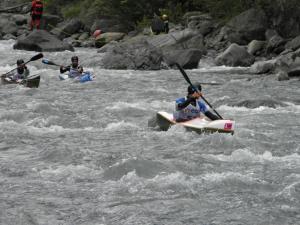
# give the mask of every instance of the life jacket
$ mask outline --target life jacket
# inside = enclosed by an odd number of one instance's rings
[[[186,98],[179,98],[178,100],[177,98],[175,105],[176,110],[173,114],[173,116],[176,121],[179,120],[183,121],[192,119],[200,116],[201,113],[204,113],[208,111],[207,107],[203,101],[201,100],[197,100],[196,102],[196,106],[190,104],[186,107],[183,109],[179,110],[178,108],[178,104],[186,101]]]
[[[70,70],[68,75],[70,78],[74,78],[82,75],[81,74],[79,71],[79,68],[81,68],[81,66],[76,67],[78,68],[73,68],[71,65]]]
[[[32,4],[32,13],[35,15],[42,15],[43,13],[43,3],[40,1],[34,1]]]
[[[23,71],[21,71],[17,69],[12,76],[12,80],[14,80],[25,79],[29,74],[30,73],[28,69],[26,68],[25,67]]]

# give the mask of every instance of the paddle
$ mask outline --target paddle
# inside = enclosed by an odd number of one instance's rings
[[[43,59],[42,61],[44,64],[57,66],[61,67],[62,66],[55,63],[54,62],[47,59]]]
[[[22,65],[25,65],[30,62],[33,61],[35,61],[42,58],[43,56],[43,54],[42,53],[38,53],[38,54],[34,56],[29,60]],[[19,67],[15,68],[12,70],[2,75],[1,76],[1,77],[5,77],[10,73],[18,68]]]
[[[187,82],[196,90],[198,91],[196,87],[195,89],[195,87],[190,80],[188,76],[181,66],[177,63],[174,64],[178,67],[178,68]],[[201,97],[210,107],[219,117],[221,119],[223,119],[221,115],[217,112],[207,100],[201,95]]]
[[[42,62],[43,63],[49,65],[62,66],[60,65],[59,65],[47,59],[43,59]]]

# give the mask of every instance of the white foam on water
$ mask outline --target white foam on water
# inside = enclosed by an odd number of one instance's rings
[[[98,130],[92,127],[77,128],[73,129],[69,128],[64,128],[63,126],[55,125],[47,126],[48,122],[48,120],[46,119],[40,118],[36,118],[28,121],[27,120],[25,124],[19,123],[11,120],[7,121],[0,122],[0,126],[7,131],[11,130],[14,134],[15,133],[17,129],[17,133],[27,133],[38,136],[45,134],[52,133],[60,134],[65,133],[79,132],[86,131],[94,131]],[[37,126],[33,126],[32,123],[36,125]]]
[[[298,175],[297,179],[296,177],[297,182],[294,182],[285,187],[281,191],[277,193],[276,197],[280,197],[285,199],[289,201],[299,202],[299,192],[298,190],[300,186],[300,181],[299,183],[300,177],[300,175]]]
[[[15,40],[11,40],[13,39],[9,40],[1,40],[0,43],[0,51],[4,51],[9,50],[10,52],[13,48],[14,43],[15,45]]]
[[[107,124],[107,125],[104,129],[108,131],[116,130],[120,130],[121,128],[121,130],[131,128],[136,129],[140,127],[135,124],[128,122],[122,121],[118,121],[120,122],[115,122]]]
[[[57,166],[52,166],[46,169],[39,171],[39,175],[43,178],[47,180],[56,180],[69,181],[73,182],[76,179],[81,179],[79,178],[85,179],[89,178],[98,177],[100,176],[102,171],[97,169],[97,170],[91,168],[84,165],[61,165]]]
[[[224,154],[218,155],[205,155],[204,153],[203,157],[211,159],[217,159],[218,161],[227,162],[247,162],[251,163],[262,162],[260,163],[266,162],[287,163],[291,163],[300,165],[300,155],[296,153],[293,154],[280,157],[281,156],[273,156],[271,152],[267,151],[266,151],[262,154],[256,154],[250,151],[249,149],[245,148],[246,149],[241,149],[233,151],[231,155],[222,155]]]
[[[135,103],[121,102],[117,102],[115,103],[111,106],[104,107],[106,108],[104,109],[113,110],[121,110],[127,108],[133,108],[143,110],[147,109],[146,108],[146,104],[139,103]]]

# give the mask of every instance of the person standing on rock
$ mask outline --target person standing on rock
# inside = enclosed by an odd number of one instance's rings
[[[169,25],[168,16],[165,14],[163,14],[162,17],[162,19],[164,23],[164,32],[167,34],[169,31]]]
[[[43,4],[41,0],[33,0],[32,2],[31,13],[30,11],[31,19],[30,30],[34,30],[33,29],[35,25],[37,29],[40,29],[40,25],[43,12]]]

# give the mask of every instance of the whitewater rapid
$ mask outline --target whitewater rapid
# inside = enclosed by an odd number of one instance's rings
[[[86,225],[115,224],[152,224],[233,225],[244,224],[295,225],[300,224],[300,97],[299,80],[295,79],[279,82],[271,75],[260,78],[249,74],[247,68],[215,67],[211,64],[200,63],[200,68],[187,71],[192,81],[221,84],[217,85],[203,85],[204,96],[224,118],[234,119],[236,123],[235,135],[221,134],[199,135],[176,125],[165,133],[147,126],[158,110],[173,112],[175,99],[185,95],[187,84],[178,70],[140,71],[103,70],[99,61],[101,57],[97,50],[81,48],[74,52],[44,53],[45,58],[66,65],[74,54],[79,56],[81,65],[96,75],[95,81],[82,84],[58,80],[58,67],[44,65],[39,61],[28,64],[29,69],[41,73],[41,80],[39,89],[29,89],[22,86],[0,85],[0,224]],[[17,50],[12,50],[13,41],[0,41],[0,72],[12,70],[18,58],[29,59],[36,53]],[[271,100],[279,103],[272,106],[264,105],[252,108],[236,105],[244,100]]]

